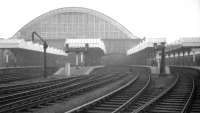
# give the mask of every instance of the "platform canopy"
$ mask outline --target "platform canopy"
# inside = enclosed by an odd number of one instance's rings
[[[127,51],[127,55],[131,55],[136,53],[147,49],[150,48],[152,49],[154,47],[154,43],[157,43],[158,44],[162,42],[166,42],[166,39],[164,38],[147,38],[145,39],[139,43],[139,44],[132,48]]]
[[[28,50],[33,51],[43,52],[43,45],[36,43],[34,43],[30,41],[26,41],[22,39],[1,39],[0,42],[0,49],[24,49]],[[67,56],[67,55],[63,50],[52,47],[48,47],[47,49],[47,53],[59,55],[62,55]]]
[[[68,44],[68,47],[71,48],[84,48],[87,43],[89,47],[90,48],[101,48],[99,49],[103,50],[104,53],[107,53],[106,48],[104,42],[100,39],[66,39],[65,44]]]
[[[193,50],[198,51],[198,48],[200,48],[200,37],[192,38],[193,37],[189,37],[187,38],[181,38],[167,45],[166,50],[167,53],[178,52],[188,51],[188,52]]]

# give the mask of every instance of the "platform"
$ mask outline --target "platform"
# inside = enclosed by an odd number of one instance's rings
[[[71,71],[71,76],[75,76],[86,75],[90,74],[90,71],[91,73],[94,69],[103,67],[103,65],[98,65],[100,66],[93,66],[83,67],[79,67],[79,69],[76,69],[76,67],[71,67],[70,73]],[[64,73],[64,67],[60,68],[55,74],[54,72],[54,76],[51,77],[60,78],[66,78],[67,77]]]
[[[195,69],[196,69],[200,71],[200,66],[181,66],[169,65],[175,67],[190,68]]]
[[[151,66],[143,65],[132,65],[130,66],[141,67],[150,68],[152,74],[159,74],[160,71],[158,67]],[[167,74],[170,74],[170,70],[169,66],[165,66],[167,67],[165,69]]]

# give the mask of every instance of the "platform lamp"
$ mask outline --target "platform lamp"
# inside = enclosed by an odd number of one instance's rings
[[[161,52],[161,56],[160,69],[160,74],[165,74],[165,42],[161,42],[161,44],[159,45],[156,43],[154,43],[154,46],[155,52],[158,50],[162,51]]]
[[[65,52],[68,53],[69,53],[69,44],[65,44]]]
[[[85,48],[84,53],[86,57],[86,53],[88,52],[89,48],[89,44],[87,43],[85,43]],[[83,65],[86,66],[85,59],[85,57],[83,57],[84,61],[83,59]]]
[[[38,33],[34,31],[33,33],[32,31],[32,41],[34,41],[35,35],[39,38],[40,42],[41,40],[43,44],[43,62],[44,60],[43,65],[43,75],[45,79],[47,77],[46,72],[47,67],[46,60],[47,60],[46,55],[46,49],[48,48],[48,44],[47,43]]]
[[[87,52],[89,48],[89,44],[87,42],[85,45],[85,52]]]
[[[161,56],[160,69],[160,74],[165,74],[166,73],[165,70],[165,64],[166,66],[165,61],[165,45],[166,43],[165,42],[161,42]]]
[[[154,51],[153,50],[154,54],[154,63],[156,67],[156,52],[158,47],[156,46],[158,46],[157,43],[153,43]]]

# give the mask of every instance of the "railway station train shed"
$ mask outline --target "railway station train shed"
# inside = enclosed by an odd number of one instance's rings
[[[173,42],[165,45],[165,54],[166,64],[169,65],[179,65],[184,66],[182,65],[191,66],[199,66],[200,64],[200,38],[180,38],[180,39]],[[160,54],[156,49],[154,44],[156,43],[158,44],[162,42],[166,42],[164,38],[157,39],[159,38],[156,39],[147,39],[143,41],[136,46],[132,48],[127,51],[127,55],[128,55],[131,57],[132,61],[133,64],[146,65],[152,65],[159,64],[161,56],[160,55]],[[136,60],[136,59],[140,59],[141,60]]]
[[[103,56],[108,56],[103,58],[104,62],[107,62],[109,58],[109,60],[113,59],[113,55],[115,56],[119,55],[124,56],[126,56],[126,51],[131,48],[137,45],[141,40],[141,39],[136,36],[135,36],[130,32],[123,26],[111,18],[97,11],[85,8],[75,7],[69,7],[65,8],[62,8],[53,10],[42,15],[34,19],[30,22],[24,26],[18,31],[15,34],[11,39],[22,39],[25,41],[31,41],[32,39],[32,33],[35,32],[39,34],[48,44],[49,46],[60,49],[64,50],[65,46],[64,45],[66,39],[76,39],[80,41],[84,41],[84,39],[101,39],[101,42],[105,43],[104,44],[104,48],[106,52]],[[86,63],[89,64],[94,65],[98,65],[100,61],[99,61],[95,64],[96,60],[95,59],[93,63]],[[38,39],[35,39],[35,43],[36,42],[40,43]],[[71,57],[69,55],[68,60],[71,60]],[[75,62],[71,63],[75,65]],[[75,56],[72,57],[75,58]]]
[[[184,66],[182,65],[193,66],[199,66],[200,64],[200,38],[180,38],[180,39],[175,41],[175,42],[172,43],[167,45],[166,48],[166,63],[170,65],[180,65]]]
[[[130,32],[123,26],[116,21],[109,17],[97,11],[85,8],[75,7],[68,7],[66,8],[62,8],[50,11],[34,19],[30,22],[21,28],[13,37],[14,38],[20,39],[31,40],[31,34],[34,30],[35,31],[39,34],[45,39],[46,39],[49,44],[49,45],[53,46],[57,48],[63,49],[64,45],[65,39],[102,39],[102,40],[105,44],[106,49],[108,54],[111,53],[126,53],[126,51],[138,43],[141,39],[135,36]]]
[[[200,57],[200,38],[182,38],[172,44],[167,44],[165,38],[148,38],[140,39],[132,34],[125,28],[117,22],[101,13],[85,8],[72,7],[53,10],[38,17],[23,27],[10,39],[0,39],[0,113],[64,113],[139,113],[143,112],[148,113],[187,113],[191,112],[200,113]]]

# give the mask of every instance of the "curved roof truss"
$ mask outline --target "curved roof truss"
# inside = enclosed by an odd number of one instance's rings
[[[137,37],[132,35],[132,33],[126,29],[126,28],[116,21],[109,17],[97,11],[85,8],[77,7],[66,7],[64,8],[56,9],[48,12],[36,18],[21,28],[13,37],[17,37],[20,33],[20,30],[25,29],[34,24],[37,23],[37,22],[47,18],[55,16],[55,15],[64,13],[77,12],[85,13],[96,16],[106,21],[115,26],[121,30],[123,32],[130,38],[139,38]]]

